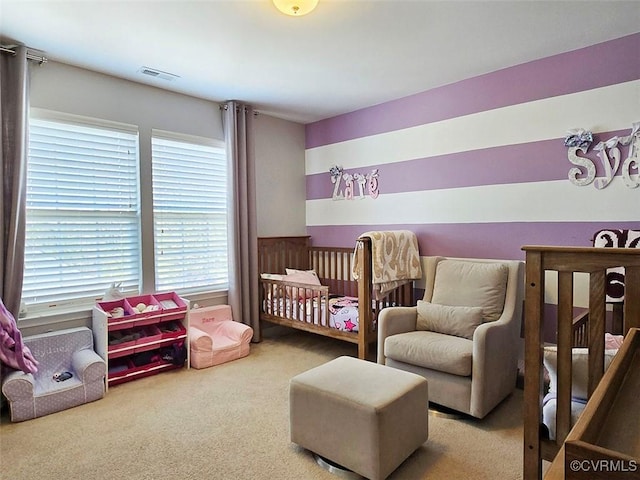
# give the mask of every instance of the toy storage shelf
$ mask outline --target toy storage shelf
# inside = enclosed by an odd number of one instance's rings
[[[178,368],[189,367],[190,363],[187,333],[189,303],[174,292],[129,297],[119,300],[98,303],[93,307],[92,318],[92,327],[96,352],[105,360],[107,367],[106,387],[112,386]],[[171,357],[172,348],[183,345],[187,355],[185,362],[172,362]]]

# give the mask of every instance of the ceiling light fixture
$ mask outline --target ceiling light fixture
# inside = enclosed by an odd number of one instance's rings
[[[318,0],[273,0],[274,5],[283,13],[292,16],[302,16],[314,10],[318,3]]]

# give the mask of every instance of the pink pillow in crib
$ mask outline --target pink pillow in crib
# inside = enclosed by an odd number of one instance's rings
[[[622,345],[624,337],[621,335],[613,335],[609,333],[605,333],[605,350],[610,349],[619,349]]]
[[[288,273],[290,271],[294,272],[284,276],[283,280],[290,282],[312,285],[313,286],[320,286],[321,284],[315,271],[304,271],[287,269]],[[292,287],[287,287],[287,295],[291,296],[295,294],[296,290],[299,298],[304,299],[307,294],[305,294],[305,289]]]

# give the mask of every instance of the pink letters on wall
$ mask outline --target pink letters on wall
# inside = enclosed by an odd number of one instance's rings
[[[378,169],[374,169],[369,173],[365,174],[357,173],[352,174],[343,172],[342,167],[336,165],[331,168],[329,172],[331,176],[331,181],[334,185],[332,200],[344,200],[363,199],[367,195],[374,199],[378,197],[379,193],[378,178]],[[341,190],[342,183],[344,180],[344,190]]]

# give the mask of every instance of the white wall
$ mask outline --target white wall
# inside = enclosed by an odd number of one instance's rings
[[[147,194],[141,198],[141,209],[149,212],[152,208],[151,187],[151,130],[156,129],[223,140],[222,117],[218,103],[172,92],[72,66],[51,61],[42,66],[34,66],[31,73],[30,107],[130,124],[138,126],[140,142],[140,172],[143,191]],[[305,220],[304,126],[260,114],[255,121],[256,132],[257,192],[259,235],[282,235],[305,234]],[[47,330],[89,324],[90,318],[86,312],[68,312],[58,315],[21,321],[21,328],[27,328],[22,333],[31,334]],[[142,224],[142,262],[145,272],[153,264],[153,229],[151,223]],[[195,298],[202,306],[226,302],[226,296]]]
[[[209,101],[175,93],[56,62],[49,62],[42,66],[34,66],[31,71],[31,87],[30,96],[31,106],[133,124],[140,126],[141,142],[150,137],[151,128],[155,128],[223,140],[221,117],[218,104]]]

